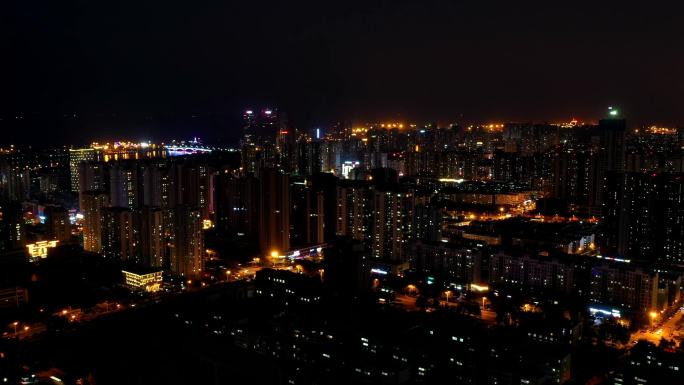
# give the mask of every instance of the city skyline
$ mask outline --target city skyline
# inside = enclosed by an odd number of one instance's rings
[[[570,384],[606,375],[605,385],[639,384],[642,377],[673,384],[683,363],[684,201],[684,128],[665,127],[630,128],[619,106],[608,106],[598,122],[502,123],[445,126],[389,121],[303,130],[292,129],[282,108],[258,106],[241,111],[239,143],[229,147],[196,139],[166,141],[100,140],[86,144],[3,147],[0,153],[0,291],[0,346],[12,360],[0,363],[13,379],[37,378],[68,383],[131,381],[186,384],[198,379],[219,384],[209,373],[232,377],[254,372],[236,360],[254,353],[275,370],[258,373],[256,383],[436,383],[447,378],[473,384],[501,383]],[[177,376],[168,379],[163,368],[177,349],[149,354],[128,349],[117,361],[135,368],[124,372],[108,360],[72,359],[71,343],[92,333],[95,342],[114,335],[108,322],[134,323],[118,330],[124,334],[104,345],[82,343],[108,356],[144,337],[164,345],[178,336],[204,341],[176,366]],[[199,369],[218,345],[226,357],[214,360],[210,372]],[[53,338],[69,342],[50,349],[37,347]],[[605,364],[591,359],[605,350],[612,358]],[[654,367],[645,372],[634,359]]]
[[[81,146],[89,144],[122,142],[120,143],[167,143],[198,140],[205,144],[227,148],[237,148],[242,138],[244,111],[271,109],[275,108],[258,105],[243,108],[230,115],[211,113],[195,113],[174,117],[176,114],[162,114],[158,116],[146,114],[120,118],[116,113],[109,117],[102,114],[59,114],[19,113],[13,117],[3,118],[0,123],[17,134],[5,138],[0,145],[6,147],[17,145],[21,147],[34,146],[39,148],[58,145],[69,146]],[[407,130],[426,125],[435,125],[439,128],[448,128],[453,126],[472,127],[494,125],[499,126],[521,124],[546,124],[564,126],[597,124],[601,120],[610,117],[611,111],[625,119],[625,112],[620,105],[606,105],[595,108],[591,117],[583,119],[573,115],[556,119],[500,120],[487,118],[470,120],[427,119],[418,120],[401,117],[387,117],[376,119],[341,119],[311,126],[299,126],[287,120],[287,111],[281,111],[286,128],[299,132],[325,132],[340,126],[351,128],[372,126],[383,123],[403,124]],[[24,132],[32,132],[36,125],[56,127],[55,131],[61,133],[57,138],[46,137],[22,136]],[[678,129],[679,125],[670,125],[656,124],[656,120],[645,120],[641,125],[627,119],[629,129],[648,129],[655,127],[666,129]],[[86,130],[87,134],[82,134],[80,130]],[[101,130],[93,129],[100,126]]]
[[[0,24],[0,77],[0,383],[11,385],[205,384],[334,385],[682,385],[684,374],[684,110],[679,105],[684,86],[683,4],[593,2],[413,0],[279,2],[271,0],[200,2],[166,0],[102,2],[40,0],[8,3]]]

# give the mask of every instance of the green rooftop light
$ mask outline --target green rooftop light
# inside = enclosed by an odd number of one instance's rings
[[[612,106],[608,108],[609,110],[609,115],[612,116],[617,116],[618,114],[618,110],[613,108]]]

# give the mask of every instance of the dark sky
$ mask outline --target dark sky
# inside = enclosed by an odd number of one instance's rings
[[[240,111],[248,106],[272,105],[286,111],[291,124],[303,128],[344,120],[399,118],[416,121],[569,120],[572,116],[589,120],[598,119],[608,105],[618,105],[632,124],[656,123],[678,125],[684,121],[684,26],[680,2],[639,2],[635,5],[622,1],[441,1],[433,0],[339,1],[166,1],[25,0],[2,2],[2,83],[0,87],[3,142],[89,140],[98,137],[162,138],[196,135],[228,140],[238,133]],[[23,123],[12,122],[19,113],[26,117]]]

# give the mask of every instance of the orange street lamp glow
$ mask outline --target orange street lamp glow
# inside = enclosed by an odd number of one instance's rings
[[[489,290],[489,287],[485,285],[483,285],[471,284],[471,289],[480,292],[485,292]]]

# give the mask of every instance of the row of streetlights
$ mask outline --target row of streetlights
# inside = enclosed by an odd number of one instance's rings
[[[12,323],[12,325],[14,328],[14,333],[15,339],[18,335],[19,329],[18,327],[20,323],[17,321],[16,321]],[[30,328],[27,324],[23,328],[23,333],[27,332]]]
[[[406,288],[409,294],[414,294],[417,292],[417,288],[414,284],[410,284],[406,286]],[[450,296],[454,293],[450,290],[447,290],[442,293],[445,295],[445,300],[448,306]],[[482,309],[484,310],[487,298],[483,296],[482,299]]]

